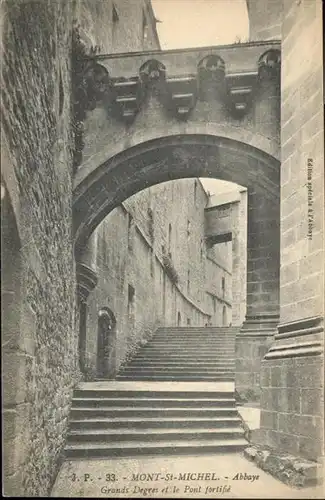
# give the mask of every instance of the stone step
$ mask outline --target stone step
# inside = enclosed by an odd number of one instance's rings
[[[185,341],[187,340],[196,341],[196,340],[201,342],[205,340],[214,341],[219,341],[221,342],[229,340],[230,341],[235,342],[237,337],[236,335],[209,335],[187,334],[166,334],[160,333],[161,334],[155,334],[150,340],[156,339],[160,339],[161,341],[166,339],[171,340],[180,340]]]
[[[161,364],[159,363],[171,365],[175,363],[179,363],[183,364],[187,366],[190,364],[192,364],[196,366],[201,366],[199,365],[205,366],[212,365],[214,366],[222,364],[233,364],[235,367],[236,361],[234,358],[229,358],[225,359],[219,359],[207,360],[193,359],[193,361],[188,361],[187,358],[185,362],[180,359],[170,360],[168,361],[156,359],[153,363]],[[131,363],[135,362],[139,362],[138,357],[134,357],[130,362]]]
[[[191,338],[187,337],[162,337],[158,336],[148,340],[148,343],[158,342],[161,343],[165,343],[169,342],[177,344],[181,344],[183,345],[189,343],[202,346],[207,345],[222,345],[227,344],[236,345],[236,339],[227,338],[221,339],[223,338],[210,338],[206,337],[202,338],[195,337]]]
[[[235,373],[235,367],[233,366],[221,365],[208,368],[191,366],[184,365],[180,365],[176,364],[173,366],[167,364],[163,364],[157,365],[153,363],[143,363],[139,364],[133,363],[124,368],[119,370],[118,374],[135,373],[147,373],[145,374],[151,373],[162,374],[160,373],[185,374],[200,374],[207,375],[205,374],[227,373]]]
[[[221,355],[230,357],[234,357],[235,349],[230,348],[214,349],[204,348],[206,349],[196,349],[193,347],[179,348],[175,349],[172,347],[167,347],[161,348],[154,346],[144,346],[141,350],[142,355],[156,354],[160,354],[162,356],[169,354],[179,355],[184,356],[197,356],[195,357],[207,356],[211,358]]]
[[[72,407],[70,415],[72,420],[76,419],[97,418],[97,417],[104,418],[109,417],[107,418],[136,417],[140,417],[144,419],[151,418],[176,417],[185,417],[189,419],[193,417],[199,417],[204,418],[221,416],[234,417],[238,416],[237,410],[235,406],[212,408],[188,408],[184,407],[164,408],[141,407],[137,408],[132,407],[110,407],[112,406],[95,408],[91,407]]]
[[[99,418],[79,418],[69,419],[69,428],[72,429],[143,429],[155,429],[159,428],[163,429],[178,428],[211,428],[211,429],[235,426],[236,427],[240,426],[242,421],[238,416],[223,416],[219,416],[206,418],[202,417],[190,417],[186,416],[182,417],[159,417],[159,419],[152,417],[139,417]]]
[[[202,363],[205,361],[210,361],[212,362],[218,360],[222,361],[224,360],[233,359],[234,353],[230,354],[226,354],[220,353],[215,354],[210,352],[210,354],[202,354],[198,357],[193,353],[187,354],[172,352],[168,353],[164,353],[163,359],[187,360],[196,361],[201,361]],[[159,353],[159,351],[150,353],[148,352],[144,353],[143,351],[135,355],[133,359],[146,359],[150,358],[155,359],[159,359],[162,357]]]
[[[223,369],[224,364],[220,366],[215,365],[211,365],[207,367],[201,366],[194,367],[196,366],[188,367],[187,364],[185,368],[180,367],[176,365],[165,367],[152,364],[148,367],[144,367],[142,363],[138,365],[134,366],[127,365],[120,369],[119,373],[123,372],[134,371],[142,371],[146,370],[152,372],[173,373],[178,374],[205,373],[221,373],[225,372],[234,371],[234,367],[228,367],[227,365],[225,369]]]
[[[164,339],[190,339],[195,340],[197,339],[201,341],[204,339],[217,340],[225,340],[230,339],[235,341],[238,336],[237,334],[227,332],[225,333],[202,333],[198,332],[194,333],[181,333],[176,331],[174,332],[158,332],[153,335],[151,339],[157,338]]]
[[[230,376],[235,376],[235,372],[232,370],[217,371],[219,370],[211,371],[207,371],[191,370],[193,371],[185,370],[166,370],[162,369],[160,370],[150,369],[152,370],[126,368],[125,370],[121,371],[117,374],[117,378],[123,375],[124,376],[134,377],[141,376],[149,376],[147,377],[156,376],[168,376],[177,378],[178,376],[185,377],[207,377]]]
[[[215,330],[203,329],[198,329],[192,328],[194,329],[189,330],[184,327],[183,328],[173,329],[175,328],[164,329],[160,329],[156,330],[153,336],[171,335],[182,336],[201,336],[199,337],[208,336],[212,336],[216,337],[221,336],[230,336],[234,337],[240,332],[237,330],[220,329],[216,328]]]
[[[145,356],[138,356],[134,358],[129,363],[124,365],[119,368],[122,369],[127,366],[130,366],[131,363],[136,363],[140,365],[147,362],[153,365],[156,363],[162,363],[172,367],[173,364],[184,365],[194,365],[198,367],[205,366],[212,367],[216,367],[224,365],[232,365],[235,367],[237,365],[233,362],[228,363],[228,359],[216,357],[216,358],[211,357],[208,359],[203,359],[199,357],[195,359],[194,357],[188,358],[180,357],[180,358],[173,356],[172,357],[168,356],[153,356],[149,355]]]
[[[157,381],[168,382],[166,381],[175,382],[202,382],[206,381],[233,382],[236,376],[224,375],[213,375],[215,376],[207,375],[203,375],[197,376],[191,375],[178,375],[174,376],[170,375],[150,375],[152,376],[144,375],[127,375],[119,374],[116,376],[116,380],[121,381]]]
[[[243,439],[222,439],[204,440],[194,439],[189,441],[176,439],[164,442],[149,442],[129,441],[111,444],[93,443],[76,443],[66,445],[65,452],[67,458],[72,459],[102,458],[109,457],[125,456],[129,457],[143,455],[141,456],[152,455],[187,455],[199,453],[223,453],[230,452],[241,451],[248,445],[247,440]]]
[[[197,345],[188,343],[180,344],[174,344],[170,342],[165,342],[160,344],[153,342],[149,342],[148,344],[144,345],[141,349],[155,348],[164,351],[169,350],[173,350],[177,352],[181,350],[189,351],[193,350],[201,352],[207,351],[216,353],[217,352],[227,352],[227,353],[235,351],[235,345],[225,344],[216,345],[216,344],[207,344],[203,346],[198,344]]]
[[[167,347],[165,346],[178,347],[193,347],[197,348],[197,347],[201,348],[209,346],[215,349],[222,347],[234,348],[235,342],[231,340],[206,340],[208,339],[202,340],[195,340],[183,339],[185,340],[177,339],[172,340],[160,339],[151,339],[144,347],[148,346]]]
[[[153,340],[148,342],[148,343],[141,347],[141,349],[145,349],[149,347],[154,347],[157,349],[164,349],[162,350],[171,349],[180,349],[191,350],[195,349],[195,350],[199,349],[201,351],[209,351],[211,347],[215,352],[221,349],[227,352],[232,351],[235,347],[235,343],[226,343],[222,342],[218,343],[200,342],[194,343],[186,342],[180,343],[182,342],[174,342],[168,341],[160,342],[156,342]]]
[[[225,330],[219,331],[213,331],[209,332],[209,331],[198,330],[190,331],[168,330],[159,330],[154,333],[153,337],[182,337],[186,338],[193,337],[198,337],[202,338],[206,337],[215,338],[224,338],[228,337],[231,338],[235,338],[238,332],[231,331],[231,332]]]
[[[173,363],[177,365],[194,365],[199,368],[203,366],[212,367],[218,367],[224,365],[231,365],[235,367],[237,365],[233,362],[228,363],[227,358],[211,358],[205,360],[200,357],[196,358],[197,363],[195,365],[195,359],[191,358],[182,358],[162,356],[158,357],[150,355],[146,356],[134,357],[130,363],[124,365],[119,368],[122,369],[127,366],[130,366],[131,363],[135,363],[141,365],[147,362],[153,365],[156,363],[162,363],[172,367]]]
[[[219,331],[240,331],[240,326],[159,326],[161,327],[157,328],[157,332],[166,331],[171,331],[173,330],[178,332],[183,331],[202,331],[206,332]]]
[[[140,359],[136,358],[129,364],[119,368],[120,373],[124,368],[129,367],[135,368],[139,367],[146,366],[151,369],[153,367],[163,369],[167,367],[171,369],[175,367],[187,369],[187,368],[192,369],[196,367],[200,372],[201,367],[207,366],[206,367],[215,370],[222,370],[223,367],[232,368],[235,372],[235,363],[228,363],[222,360],[210,360],[208,364],[205,365],[204,363],[200,364],[199,363],[195,364],[193,360],[190,361],[173,359],[161,358],[158,360],[155,358],[148,357]]]
[[[174,347],[180,346],[181,347],[186,347],[186,346],[203,348],[212,347],[216,348],[223,347],[234,347],[236,344],[236,342],[231,340],[224,340],[226,341],[218,340],[201,339],[197,340],[185,339],[184,340],[180,339],[150,339],[144,346],[154,345],[165,346],[171,345]]]
[[[175,407],[185,407],[190,408],[201,407],[199,408],[208,407],[226,407],[235,406],[236,402],[234,398],[221,398],[213,399],[201,398],[193,399],[181,398],[183,399],[175,398],[124,398],[120,397],[116,399],[100,397],[101,398],[78,398],[74,397],[72,401],[72,408],[81,407],[105,407],[115,406],[120,407],[124,406],[129,407],[166,407],[170,408]]]
[[[219,339],[217,338],[223,339],[228,338],[235,339],[237,335],[237,332],[220,331],[210,332],[200,331],[186,332],[182,332],[175,330],[169,330],[171,331],[163,330],[157,330],[151,338],[159,337],[162,338],[170,337],[171,338],[200,338],[200,339],[204,338]]]
[[[102,388],[86,389],[75,389],[73,395],[74,398],[107,398],[111,399],[124,398],[147,398],[170,399],[175,398],[179,400],[186,399],[193,399],[197,398],[202,399],[209,399],[226,398],[233,399],[234,392],[232,390],[218,391],[212,391],[204,392],[204,384],[202,384],[202,389],[194,391],[186,387],[187,384],[181,384],[185,387],[183,391],[177,390],[169,391],[159,389],[160,384],[154,383],[159,386],[150,390],[131,390],[127,389],[123,390],[117,390],[106,388],[111,385],[111,381],[107,381]],[[114,381],[115,385],[119,383]],[[132,381],[128,385],[132,385]]]
[[[127,365],[119,370],[124,372],[129,371],[141,371],[145,370],[152,371],[161,371],[167,373],[171,372],[180,373],[194,373],[209,372],[213,373],[218,372],[222,373],[224,371],[234,371],[234,366],[229,366],[225,363],[222,365],[211,364],[208,366],[199,365],[201,366],[189,366],[184,362],[185,368],[176,364],[172,365],[168,365],[167,367],[156,365],[153,362],[149,367],[145,367],[141,364],[134,366]]]
[[[219,361],[199,362],[187,362],[171,361],[157,360],[143,359],[141,360],[136,359],[132,361],[126,366],[136,368],[136,367],[157,368],[171,368],[176,367],[180,369],[192,368],[207,369],[211,368],[222,369],[231,367],[234,371],[235,367],[235,362]]]
[[[153,430],[149,433],[142,429],[121,429],[109,430],[93,429],[71,430],[68,435],[67,444],[87,442],[96,442],[100,441],[101,443],[108,442],[113,443],[127,441],[155,442],[159,441],[163,442],[172,439],[186,440],[223,439],[227,439],[231,440],[244,437],[244,429],[240,427],[225,427],[217,429],[203,428],[180,429],[174,428]]]

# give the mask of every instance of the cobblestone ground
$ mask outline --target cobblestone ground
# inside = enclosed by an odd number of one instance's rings
[[[52,497],[137,498],[216,498],[222,497],[231,498],[258,498],[319,499],[324,498],[324,491],[323,487],[307,488],[302,490],[294,489],[283,484],[248,461],[240,454],[231,454],[227,455],[214,455],[175,457],[147,457],[128,459],[94,460],[84,461],[68,461],[63,463],[52,492]],[[206,474],[203,478],[198,478],[199,473]]]

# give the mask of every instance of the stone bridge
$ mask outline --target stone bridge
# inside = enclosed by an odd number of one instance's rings
[[[280,185],[280,42],[270,41],[203,48],[92,56],[84,60],[81,90],[77,97],[84,107],[79,115],[83,117],[83,124],[80,128],[80,141],[84,145],[77,158],[74,191],[74,222],[77,259],[82,261],[82,254],[91,233],[110,211],[131,195],[151,185],[169,180],[190,177],[209,177],[233,181],[248,188],[247,318],[242,330],[248,335],[273,335],[279,318],[279,258],[280,252],[279,231],[280,205],[279,201]]]

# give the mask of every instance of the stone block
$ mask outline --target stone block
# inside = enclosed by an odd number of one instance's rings
[[[319,439],[321,432],[321,428],[322,424],[320,418],[308,416],[286,413],[279,413],[279,430],[282,432],[298,436],[303,436],[308,437],[314,439]]]
[[[296,382],[299,387],[304,388],[314,388],[318,386],[321,386],[323,377],[324,370],[322,361],[321,357],[311,358],[304,358],[296,360]]]
[[[295,439],[292,434],[288,433],[278,432],[275,438],[275,440],[277,443],[277,448],[282,451],[292,454],[299,457],[298,439]],[[274,431],[270,431],[271,434]]]
[[[310,437],[301,437],[303,436],[299,437],[298,455],[300,456],[308,459],[317,461],[320,457],[322,453],[322,444],[319,438],[314,439]]]
[[[281,367],[272,367],[271,370],[271,386],[274,387],[283,387],[283,368]]]
[[[314,295],[313,297],[309,298],[300,299],[297,303],[297,310],[299,311],[299,315],[302,317],[315,316],[319,314],[322,309],[323,305],[323,293],[318,294],[320,295]],[[299,296],[302,296],[302,293],[300,292]],[[318,279],[321,280],[321,278],[319,275]]]
[[[323,411],[323,407],[322,403],[323,399],[323,393],[322,389],[314,389],[308,388],[301,391],[301,407],[300,411],[302,415],[322,416]]]
[[[252,447],[248,447],[244,449],[244,454],[245,458],[246,458],[251,461],[254,461],[256,456],[257,452],[256,448]]]
[[[271,411],[267,411],[262,409],[261,414],[261,427],[264,428],[273,430],[277,430],[278,428],[278,412]]]
[[[33,358],[23,353],[14,351],[12,352],[6,352],[3,361],[3,401],[4,405],[12,405],[24,402],[28,397],[31,387],[27,387],[27,383],[30,379],[33,368]]]
[[[260,382],[261,388],[268,387],[271,385],[271,368],[267,367],[263,364],[262,363],[261,369]]]
[[[275,410],[276,412],[278,404],[277,406],[276,394],[273,389],[264,387],[261,393],[261,409],[270,411]]]
[[[300,409],[300,389],[291,389],[289,392],[286,388],[282,388],[280,389],[279,400],[279,406],[278,410],[280,411],[281,410],[287,412],[294,412],[298,413]]]

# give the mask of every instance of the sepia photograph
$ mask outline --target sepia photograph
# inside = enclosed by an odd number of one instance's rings
[[[1,36],[1,125],[2,483],[3,497],[247,499],[325,499],[324,418],[324,306],[325,302],[324,179],[323,0],[0,0]]]

